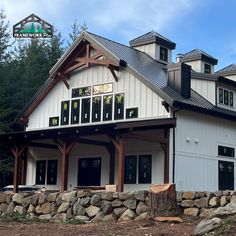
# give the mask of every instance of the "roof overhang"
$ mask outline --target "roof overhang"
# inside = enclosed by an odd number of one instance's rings
[[[176,126],[176,118],[165,118],[163,119],[155,119],[147,120],[129,121],[121,122],[106,124],[94,125],[82,126],[78,126],[62,128],[57,128],[41,130],[20,132],[9,133],[0,135],[0,142],[1,146],[8,147],[12,145],[30,145],[31,142],[52,139],[50,140],[59,139],[70,139],[68,140],[74,139],[85,136],[92,135],[99,135],[103,134],[110,135],[122,133],[130,131],[138,131],[155,129],[159,129],[172,128]]]

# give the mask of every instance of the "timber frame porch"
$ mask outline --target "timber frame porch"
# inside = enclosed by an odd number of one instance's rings
[[[14,192],[18,192],[18,184],[25,184],[26,179],[27,147],[37,147],[49,149],[55,149],[59,151],[61,162],[61,191],[67,191],[68,169],[68,161],[70,152],[76,143],[80,143],[92,145],[96,145],[105,147],[109,154],[110,158],[109,180],[109,184],[114,184],[115,152],[116,150],[118,154],[118,191],[123,193],[124,187],[124,165],[125,145],[125,141],[129,139],[160,143],[164,153],[164,183],[169,183],[169,153],[170,129],[176,127],[176,118],[167,118],[163,119],[157,119],[138,121],[121,122],[104,124],[87,126],[77,126],[61,128],[11,133],[0,135],[0,147],[11,151],[14,157],[15,162],[14,169]],[[100,135],[107,135],[109,142],[87,139],[84,136]],[[143,135],[138,131],[159,130],[164,130],[164,135]],[[54,144],[45,143],[39,142],[43,140],[52,140]]]

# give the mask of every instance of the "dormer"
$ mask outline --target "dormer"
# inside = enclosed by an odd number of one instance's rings
[[[165,63],[171,63],[172,61],[172,50],[175,49],[176,45],[175,43],[154,31],[151,31],[134,39],[129,42],[130,46],[136,49],[146,53],[150,56],[156,60],[159,60]]]
[[[181,61],[182,62],[191,66],[194,71],[196,72],[208,74],[214,74],[214,67],[216,64],[217,66],[218,60],[205,52],[199,49],[195,49],[191,51],[184,54],[177,54],[177,62]]]
[[[236,64],[232,64],[228,66],[227,66],[224,68],[216,72],[215,74],[222,76],[223,76],[234,81],[236,81]]]

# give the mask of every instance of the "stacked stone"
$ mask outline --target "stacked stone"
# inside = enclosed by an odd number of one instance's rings
[[[58,192],[52,193],[43,193],[31,195],[27,193],[6,194],[2,193],[0,195],[0,213],[9,213],[16,212],[20,214],[24,214],[30,218],[37,217],[42,220],[49,220],[55,222],[64,222],[71,219],[77,219],[86,222],[108,221],[113,220],[117,220],[121,221],[126,220],[137,220],[147,218],[147,209],[148,191],[126,192],[122,193],[81,191],[73,191],[71,192],[66,192],[62,193]]]
[[[216,208],[225,206],[229,203],[236,203],[236,192],[234,191],[218,191],[214,192],[182,192],[184,193],[179,192],[177,193],[177,197],[178,203],[183,209],[183,211],[185,215],[194,216],[198,216],[206,218],[210,218],[212,214],[212,212],[217,209]]]

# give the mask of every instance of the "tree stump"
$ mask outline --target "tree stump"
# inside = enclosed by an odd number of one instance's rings
[[[165,217],[171,216],[175,216],[180,214],[180,210],[177,204],[176,197],[175,185],[173,184],[165,184],[161,185],[152,185],[150,188],[148,200],[148,217],[167,216]]]

